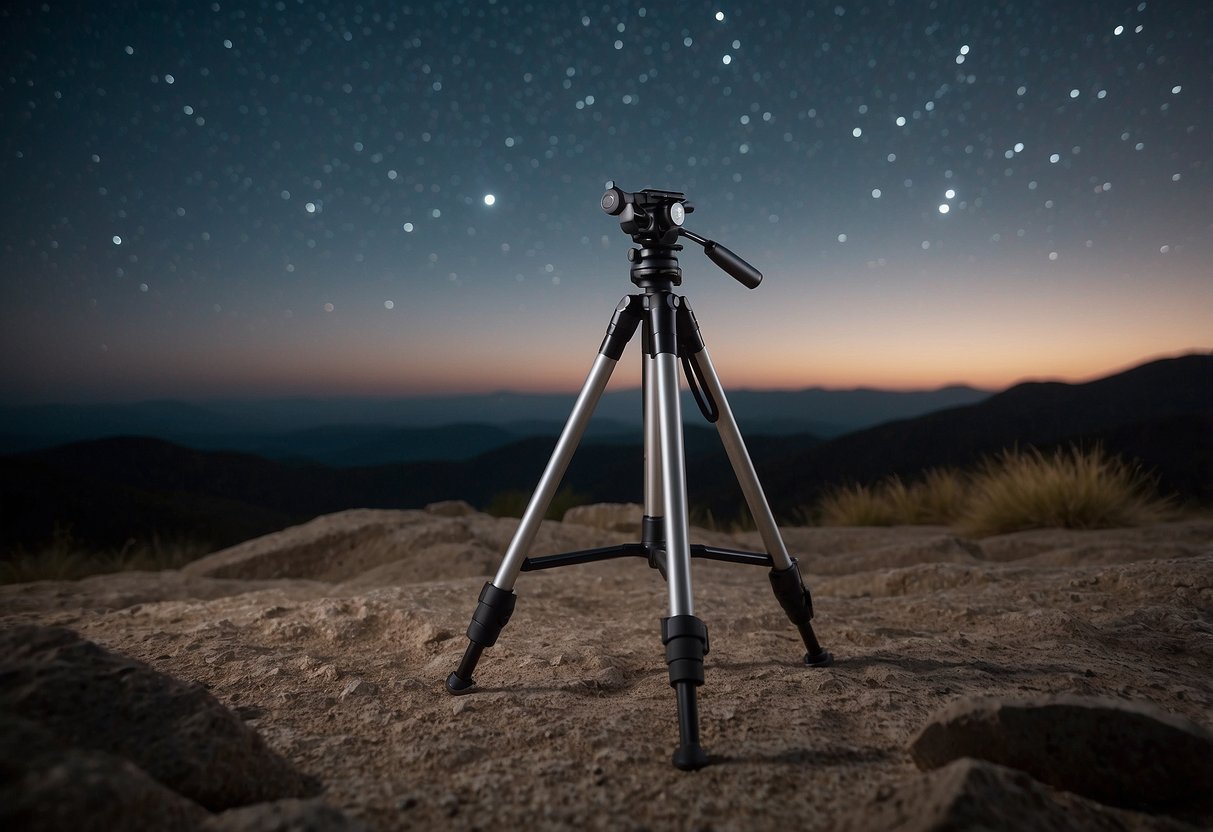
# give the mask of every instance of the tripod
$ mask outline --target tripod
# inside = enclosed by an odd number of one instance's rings
[[[804,641],[807,666],[826,666],[833,657],[820,646],[812,628],[813,604],[796,562],[787,551],[688,302],[671,290],[681,284],[677,239],[683,236],[703,246],[710,259],[749,289],[757,287],[763,275],[726,248],[681,227],[686,214],[694,210],[680,192],[647,189],[630,195],[612,185],[601,200],[605,212],[620,217],[621,226],[639,247],[629,249],[631,281],[644,291],[625,297],[616,308],[585,383],[493,580],[484,585],[467,631],[469,643],[458,667],[446,680],[447,691],[458,696],[474,688],[473,672],[485,648],[494,645],[516,606],[513,587],[520,572],[633,556],[645,557],[669,583],[669,615],[660,622],[670,683],[676,692],[680,739],[672,763],[683,771],[701,768],[710,761],[700,743],[697,688],[704,683],[703,659],[710,648],[707,627],[694,613],[690,568],[691,557],[768,567],[773,593]],[[640,542],[533,558],[526,557],[543,518],[618,360],[638,328],[642,331],[644,466],[644,512]],[[679,360],[700,411],[716,427],[767,554],[690,544],[679,382]]]

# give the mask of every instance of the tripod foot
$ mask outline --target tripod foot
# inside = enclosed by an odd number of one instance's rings
[[[679,746],[675,751],[672,758],[673,765],[677,768],[684,771],[693,771],[706,767],[710,761],[709,756],[698,743]]]
[[[824,667],[833,663],[833,656],[820,646],[812,627],[813,610],[811,596],[802,579],[797,562],[794,558],[790,566],[783,570],[771,569],[769,576],[775,596],[790,620],[796,627],[808,651],[804,660],[805,664],[812,667]]]
[[[684,771],[697,770],[708,765],[711,759],[700,744],[697,696],[697,685],[690,681],[681,681],[674,684],[677,696],[680,736],[679,746],[673,754],[672,761],[675,767]]]
[[[826,650],[822,650],[816,654],[810,653],[806,653],[804,660],[805,665],[811,667],[828,667],[834,664],[834,658],[833,654]]]
[[[467,630],[468,644],[458,668],[448,676],[445,685],[449,694],[460,695],[471,692],[475,685],[472,675],[484,649],[493,645],[512,614],[516,599],[512,591],[504,591],[487,581],[481,592],[477,607]]]
[[[461,695],[469,693],[475,688],[475,680],[470,678],[466,679],[460,677],[456,672],[452,672],[448,677],[445,684],[447,692],[452,695]]]
[[[703,657],[708,651],[708,636],[706,626],[694,615],[679,615],[662,619],[662,637],[665,644],[671,686],[675,688],[679,723],[679,746],[673,754],[672,763],[682,771],[696,770],[709,764],[709,757],[700,744],[700,732],[697,693],[698,686],[703,684]]]

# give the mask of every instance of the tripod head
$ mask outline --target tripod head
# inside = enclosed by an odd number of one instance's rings
[[[633,193],[625,192],[611,181],[599,204],[608,215],[620,217],[620,227],[641,249],[629,249],[629,260],[633,262],[632,279],[638,285],[647,285],[657,274],[677,285],[681,282],[680,273],[674,253],[683,249],[676,241],[683,236],[702,246],[710,260],[732,277],[750,289],[756,288],[762,280],[762,273],[730,250],[683,227],[685,216],[695,210],[682,192],[653,189],[645,189]]]

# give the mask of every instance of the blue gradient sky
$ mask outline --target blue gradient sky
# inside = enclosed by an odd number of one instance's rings
[[[573,390],[581,383],[616,301],[629,291],[625,235],[597,206],[604,183],[685,190],[697,209],[686,225],[733,248],[767,275],[750,293],[691,248],[683,254],[684,286],[727,387],[1006,385],[1026,377],[1089,378],[1159,355],[1213,347],[1213,7],[1189,2],[696,3],[318,3],[268,2],[62,4],[17,2],[0,11],[4,60],[0,162],[0,399],[11,402],[366,394],[390,396],[495,390]],[[638,384],[634,346],[616,374],[622,384]]]

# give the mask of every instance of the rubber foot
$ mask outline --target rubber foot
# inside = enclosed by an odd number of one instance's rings
[[[815,654],[806,654],[804,658],[805,665],[812,667],[827,667],[833,665],[834,661],[833,655],[829,651],[823,650],[819,653]]]
[[[699,744],[691,744],[678,747],[673,755],[672,760],[675,767],[684,771],[698,770],[708,765],[710,761],[709,756]]]
[[[470,692],[475,688],[475,683],[473,679],[464,680],[453,671],[448,677],[445,684],[448,693],[452,695],[462,695]]]

